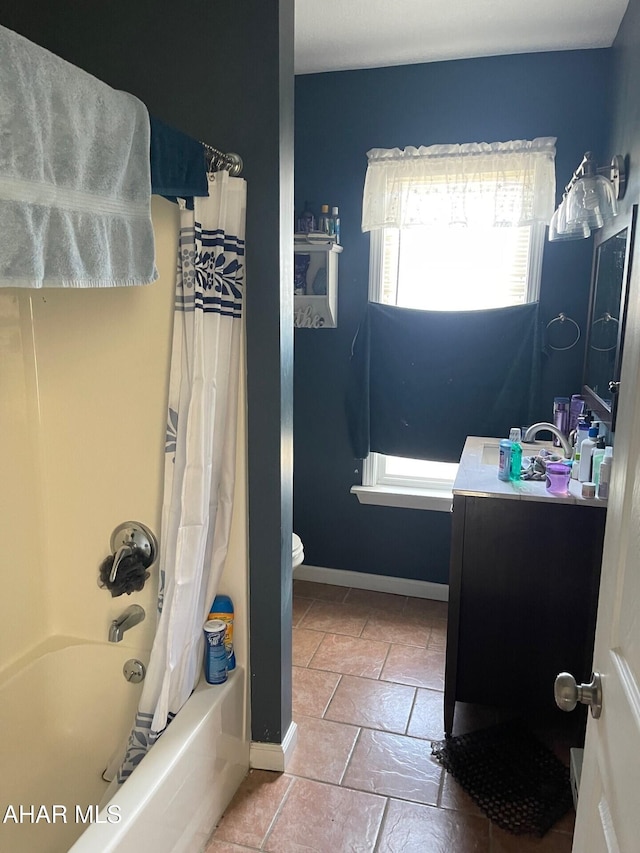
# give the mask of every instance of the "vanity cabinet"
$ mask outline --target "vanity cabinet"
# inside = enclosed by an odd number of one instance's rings
[[[456,701],[523,709],[554,708],[554,679],[560,671],[570,671],[579,681],[590,681],[606,510],[603,506],[486,496],[456,495],[454,490],[447,649],[445,679],[445,731],[451,734]]]

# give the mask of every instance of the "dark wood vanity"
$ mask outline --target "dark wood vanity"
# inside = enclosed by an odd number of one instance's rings
[[[445,732],[452,733],[456,701],[525,710],[554,708],[554,679],[560,671],[570,671],[580,681],[589,682],[594,641],[606,507],[594,501],[563,502],[535,494],[492,495],[487,483],[488,473],[483,471],[477,495],[471,493],[469,476],[464,484],[465,495],[454,491],[445,690]],[[520,484],[504,484],[504,491],[512,485],[515,490]]]

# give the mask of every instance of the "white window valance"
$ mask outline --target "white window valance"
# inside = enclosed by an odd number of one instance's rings
[[[471,143],[400,149],[373,149],[368,152],[368,166],[364,188],[362,230],[433,225],[525,226],[540,222],[549,223],[555,207],[555,137],[492,143]]]

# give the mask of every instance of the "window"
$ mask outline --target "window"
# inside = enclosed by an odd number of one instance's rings
[[[554,140],[535,140],[529,143],[497,143],[493,145],[439,146],[418,150],[426,155],[418,158],[416,149],[370,152],[363,212],[363,229],[371,231],[369,300],[424,310],[475,310],[519,304],[538,299],[545,226],[553,210],[555,195],[553,164]],[[413,460],[370,453],[363,466],[363,486],[353,488],[361,501],[448,510],[457,464],[426,460]],[[524,152],[541,155],[533,165]],[[499,161],[502,152],[509,162]]]

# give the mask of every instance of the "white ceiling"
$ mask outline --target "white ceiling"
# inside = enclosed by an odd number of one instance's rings
[[[295,66],[299,74],[507,54],[603,47],[611,47],[629,0],[296,0]]]

